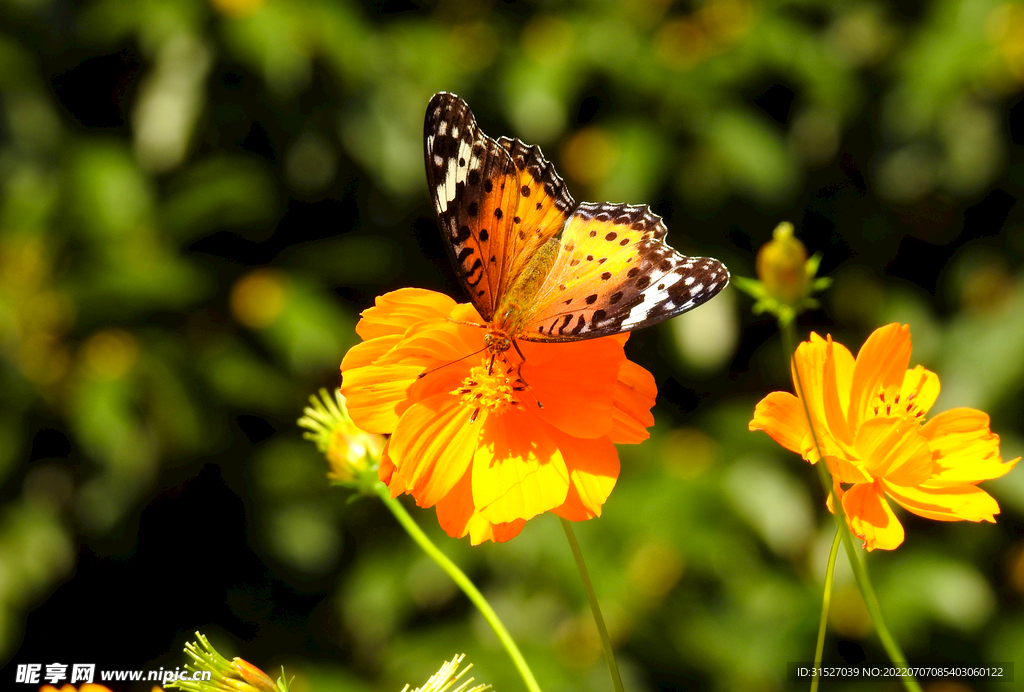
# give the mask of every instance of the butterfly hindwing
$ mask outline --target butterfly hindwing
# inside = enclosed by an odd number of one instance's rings
[[[661,219],[645,206],[584,203],[569,217],[562,234],[559,251],[532,303],[518,321],[517,337],[530,341],[569,341],[600,337],[652,325],[696,307],[717,294],[728,282],[728,271],[717,259],[685,257],[664,243],[666,229]]]
[[[454,94],[442,92],[434,95],[427,107],[424,130],[427,179],[442,230],[442,234],[460,281],[483,318],[490,321],[501,294],[503,278],[508,272],[512,248],[509,244],[512,220],[504,211],[516,205],[518,200],[518,172],[506,150],[480,130],[467,104]]]

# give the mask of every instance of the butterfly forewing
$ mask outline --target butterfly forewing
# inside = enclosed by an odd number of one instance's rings
[[[528,341],[569,341],[599,337],[652,325],[696,307],[716,295],[728,282],[728,271],[717,259],[685,257],[664,243],[666,229],[661,219],[645,206],[583,203],[568,219],[561,237],[561,246],[552,266],[530,306],[517,321],[516,336]]]
[[[467,104],[455,95],[444,92],[434,95],[428,107],[425,122],[425,153],[428,182],[447,246],[460,280],[484,320],[490,321],[498,304],[516,277],[541,245],[560,231],[573,202],[552,165],[545,160],[539,147],[504,137],[497,141],[486,136],[479,128]]]
[[[428,106],[425,121],[425,151],[427,178],[445,242],[459,278],[474,305],[485,320],[490,320],[501,295],[503,278],[508,274],[513,249],[510,243],[512,218],[504,212],[517,206],[518,199],[517,170],[506,150],[479,130],[467,103],[453,94],[442,92],[433,97]]]

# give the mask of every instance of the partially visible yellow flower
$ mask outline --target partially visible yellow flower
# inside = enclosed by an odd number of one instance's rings
[[[77,688],[69,683],[65,683],[60,689],[48,684],[41,687],[39,692],[114,692],[107,687],[102,685],[91,683],[86,683]]]
[[[769,295],[779,301],[788,304],[796,303],[806,296],[809,282],[809,277],[806,268],[808,257],[805,247],[794,235],[794,228],[791,223],[783,222],[776,227],[773,233],[773,239],[761,247],[758,253],[756,263],[757,274]]]
[[[421,687],[411,690],[411,692],[483,692],[492,689],[490,685],[484,684],[469,687],[474,680],[471,676],[455,689],[449,689],[472,668],[472,663],[468,665],[459,672],[459,666],[464,658],[464,654],[458,654],[450,661],[446,661],[438,671]],[[410,686],[406,685],[401,692],[410,692]]]
[[[1004,463],[999,454],[999,438],[989,430],[989,417],[980,411],[963,407],[944,412],[926,421],[925,417],[940,392],[938,376],[920,366],[908,370],[911,348],[909,327],[892,323],[873,332],[855,357],[842,345],[812,333],[810,341],[801,343],[795,354],[793,374],[799,395],[773,391],[758,404],[748,429],[765,431],[778,443],[814,464],[819,458],[805,409],[809,410],[815,433],[852,532],[863,540],[865,549],[894,549],[904,541],[904,530],[885,497],[921,517],[947,521],[967,520],[992,522],[1000,510],[995,500],[976,485],[982,481],[999,477],[1011,470],[1020,458]]]

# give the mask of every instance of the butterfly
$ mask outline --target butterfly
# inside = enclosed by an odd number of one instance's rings
[[[466,101],[453,94],[443,91],[432,96],[425,115],[424,138],[427,179],[446,245],[460,282],[489,328],[484,342],[492,356],[504,353],[519,339],[534,342],[565,342],[607,336],[656,324],[703,304],[720,292],[729,282],[728,269],[716,259],[684,256],[663,242],[667,230],[661,218],[644,205],[583,202],[576,206],[563,182],[538,146],[505,137],[494,140],[481,131]]]

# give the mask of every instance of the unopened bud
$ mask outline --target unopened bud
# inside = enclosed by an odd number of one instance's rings
[[[793,234],[794,228],[790,222],[782,222],[774,230],[773,239],[761,247],[756,260],[757,274],[768,295],[784,304],[795,304],[807,295],[809,280],[806,266],[808,257],[805,247]]]

